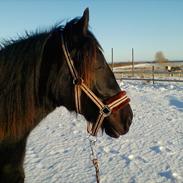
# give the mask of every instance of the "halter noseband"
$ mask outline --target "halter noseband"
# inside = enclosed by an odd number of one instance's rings
[[[80,98],[81,94],[81,90],[94,102],[99,109],[99,115],[96,122],[89,133],[93,136],[96,136],[101,126],[103,121],[106,117],[110,116],[111,113],[122,108],[127,104],[128,104],[130,100],[127,96],[125,91],[121,91],[116,95],[103,102],[86,86],[83,80],[78,74],[77,70],[75,68],[72,58],[71,58],[67,48],[67,46],[64,41],[63,35],[61,35],[61,39],[62,47],[68,66],[70,71],[73,78],[74,89],[75,97],[75,101],[76,111],[77,113],[81,113],[81,102]]]

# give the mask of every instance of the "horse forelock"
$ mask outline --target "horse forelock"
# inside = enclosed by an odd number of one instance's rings
[[[96,63],[96,60],[97,50],[99,50],[101,51],[102,49],[100,45],[95,37],[92,33],[92,32],[88,30],[86,34],[84,35],[76,29],[76,31],[73,27],[78,23],[79,19],[76,18],[71,21],[67,23],[64,29],[64,33],[67,39],[66,41],[71,48],[71,57],[73,56],[73,60],[76,67],[79,73],[79,74],[83,79],[86,84],[90,87],[92,86],[92,83],[94,75],[94,67]],[[72,54],[72,53],[75,48],[74,54],[75,52],[74,57]]]

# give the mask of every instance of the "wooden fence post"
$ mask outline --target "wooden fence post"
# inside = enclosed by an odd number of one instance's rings
[[[132,77],[134,77],[134,49],[132,47]]]
[[[113,69],[114,65],[113,54],[113,47],[111,50],[111,57],[112,67],[112,71],[115,71]]]
[[[152,71],[153,83],[153,85],[155,81],[154,80],[154,66],[152,66]]]

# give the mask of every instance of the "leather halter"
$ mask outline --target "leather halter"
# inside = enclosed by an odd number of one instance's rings
[[[64,54],[70,71],[73,78],[74,89],[75,97],[75,101],[76,111],[77,113],[81,113],[81,101],[80,97],[81,95],[81,91],[83,91],[96,105],[99,109],[99,115],[96,122],[92,127],[91,131],[88,130],[88,131],[92,136],[96,136],[105,118],[111,115],[111,113],[122,108],[127,104],[128,104],[130,100],[127,96],[125,91],[121,91],[116,95],[103,102],[91,91],[91,89],[86,86],[83,79],[79,76],[77,70],[76,70],[72,59],[68,51],[66,43],[64,41],[63,35],[61,35],[61,43]]]

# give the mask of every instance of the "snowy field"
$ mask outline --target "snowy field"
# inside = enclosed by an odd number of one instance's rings
[[[124,82],[120,82],[121,88],[126,90],[131,99],[131,104],[134,114],[134,119],[131,127],[129,133],[117,139],[113,139],[105,135],[98,137],[97,146],[96,150],[99,158],[100,164],[101,183],[183,183],[183,84],[175,83],[157,83],[154,85],[136,81]],[[25,182],[28,183],[95,183],[95,171],[89,159],[90,149],[86,131],[86,122],[82,116],[76,117],[75,113],[71,113],[64,108],[58,108],[38,125],[36,129],[31,134],[28,140],[27,151],[24,165],[26,177]]]

